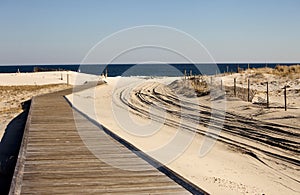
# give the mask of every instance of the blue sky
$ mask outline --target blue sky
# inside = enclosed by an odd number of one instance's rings
[[[40,64],[63,63],[80,63],[91,47],[107,36],[122,29],[140,25],[163,25],[179,29],[193,36],[205,46],[217,62],[300,62],[300,0],[254,0],[250,1],[242,0],[193,0],[189,1],[163,0],[105,0],[18,0],[0,0],[0,64]],[[111,47],[118,47],[118,44]]]

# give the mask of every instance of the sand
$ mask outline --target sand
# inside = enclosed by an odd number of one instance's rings
[[[81,85],[85,83],[86,81],[90,81],[99,79],[99,77],[97,76],[81,73],[70,71],[51,71],[49,72],[44,72],[22,73],[1,73],[0,76],[0,86],[10,86],[31,85],[39,85],[60,84]]]
[[[69,88],[75,85],[82,85],[87,81],[91,81],[99,79],[98,77],[91,75],[84,74],[70,71],[57,71],[53,72],[46,72],[24,73],[4,73],[0,74],[0,137],[1,139],[5,131],[6,127],[12,119],[22,112],[22,102],[28,101],[34,96],[40,95]],[[67,77],[69,77],[69,86],[68,84]]]
[[[300,194],[299,183],[300,178],[299,165],[299,133],[300,127],[298,122],[300,110],[299,103],[299,94],[295,94],[296,100],[289,100],[289,108],[286,112],[281,109],[275,108],[266,109],[261,106],[226,95],[225,102],[220,99],[212,100],[211,96],[193,97],[188,93],[188,97],[175,94],[167,85],[180,78],[131,78],[107,78],[107,84],[67,96],[76,108],[140,149],[205,190],[212,194]],[[224,85],[228,85],[229,81],[239,75],[230,75],[224,78]],[[274,101],[272,93],[271,104],[280,104]],[[213,107],[213,119],[211,119],[211,107]],[[100,159],[101,155],[91,148]],[[210,125],[214,126],[213,130],[209,130]],[[297,85],[290,87],[294,90]],[[85,131],[79,127],[78,131]],[[206,151],[205,147],[212,148]],[[226,114],[226,120],[222,119]],[[107,162],[117,166],[113,162]],[[206,136],[209,131],[210,137]]]
[[[254,91],[254,96],[250,104],[243,104],[239,106],[235,106],[232,111],[239,110],[239,113],[251,118],[260,119],[265,121],[281,123],[289,125],[299,126],[300,112],[299,110],[300,106],[300,73],[290,74],[285,76],[269,73],[265,73],[270,69],[257,69],[251,70],[251,69],[245,71],[241,73],[237,73],[230,75],[222,76],[221,80],[222,79],[225,86],[234,86],[234,78],[236,78],[237,84],[238,87],[247,88],[248,84],[247,83],[248,78],[250,78],[250,89]],[[287,111],[284,111],[284,87],[287,86]],[[266,94],[267,87],[266,82],[268,82],[269,94],[269,108],[266,108],[266,106],[258,103],[267,103],[267,92]],[[240,111],[244,110],[244,112]]]

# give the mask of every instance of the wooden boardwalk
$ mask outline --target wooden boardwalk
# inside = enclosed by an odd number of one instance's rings
[[[199,189],[171,171],[164,167],[157,169],[151,166],[151,158],[147,159],[137,155],[123,142],[108,134],[93,123],[78,112],[73,110],[64,97],[64,95],[71,93],[72,89],[33,98],[26,125],[23,139],[10,191],[10,194],[116,194],[190,194],[188,193],[200,194],[204,192]],[[85,127],[89,133],[96,135],[87,137],[91,142],[96,141],[104,142],[98,150],[106,154],[120,162],[124,167],[138,167],[136,172],[117,168],[106,163],[94,155],[85,145],[76,129],[75,120],[81,125]],[[119,150],[111,150],[111,148],[116,146],[117,143]],[[142,167],[147,169],[138,170]]]

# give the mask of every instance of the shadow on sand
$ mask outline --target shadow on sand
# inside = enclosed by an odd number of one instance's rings
[[[14,170],[18,156],[19,151],[23,136],[23,134],[30,105],[30,101],[25,101],[27,102],[22,103],[22,106],[23,112],[13,119],[7,126],[5,130],[5,132],[0,143],[0,194],[8,194],[10,187],[10,186],[14,172]]]

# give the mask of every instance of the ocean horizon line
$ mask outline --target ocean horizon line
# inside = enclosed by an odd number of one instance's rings
[[[281,62],[275,61],[265,62],[257,61],[249,62],[245,61],[233,62],[226,61],[224,62],[160,62],[147,63],[131,62],[127,62],[121,63],[123,62],[113,63],[66,63],[27,63],[21,64],[23,63],[13,64],[0,64],[0,66],[46,66],[69,65],[149,65],[158,64],[156,65],[163,64],[161,65],[168,64],[174,65],[187,64],[194,64],[199,65],[216,64],[220,65],[225,64],[231,65],[229,64],[280,64],[299,64],[300,66],[300,61],[279,61]]]

